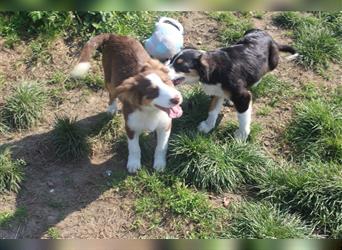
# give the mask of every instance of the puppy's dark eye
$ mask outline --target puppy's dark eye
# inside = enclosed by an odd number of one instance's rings
[[[156,98],[159,94],[159,88],[157,87],[148,87],[145,92],[144,94],[145,98],[149,99],[153,99]]]

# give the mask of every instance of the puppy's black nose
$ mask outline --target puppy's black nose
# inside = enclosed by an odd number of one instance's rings
[[[171,99],[170,100],[171,103],[176,105],[180,103],[180,98],[181,97],[177,96]]]

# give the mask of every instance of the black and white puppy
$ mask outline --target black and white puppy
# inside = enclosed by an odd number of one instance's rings
[[[233,102],[237,112],[239,123],[239,128],[234,134],[235,138],[239,140],[245,141],[250,133],[250,129],[252,109],[252,96],[248,89],[250,87],[257,84],[266,73],[275,69],[279,61],[279,51],[290,52],[293,56],[288,57],[288,59],[294,59],[297,55],[295,49],[286,45],[280,45],[275,42],[270,35],[263,30],[253,29],[246,32],[243,38],[230,47],[215,50],[206,52],[194,49],[184,49],[174,56],[168,64],[169,70],[169,74],[175,85],[183,82],[192,83],[201,82],[204,92],[212,97],[207,119],[199,124],[198,130],[207,133],[215,127],[216,121],[225,99],[229,99]]]

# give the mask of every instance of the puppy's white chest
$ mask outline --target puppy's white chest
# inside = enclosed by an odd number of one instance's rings
[[[170,119],[167,115],[167,114],[161,111],[145,111],[137,110],[132,113],[128,115],[127,126],[128,124],[129,128],[135,131],[154,131],[157,127],[162,126],[167,123]]]
[[[222,84],[220,83],[214,85],[204,84],[202,82],[202,88],[204,92],[208,95],[213,96],[226,97],[226,96],[222,88]]]

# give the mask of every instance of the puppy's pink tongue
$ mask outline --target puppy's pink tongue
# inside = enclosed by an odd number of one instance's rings
[[[181,117],[183,113],[183,111],[180,105],[177,105],[172,108],[170,108],[169,114],[168,114],[171,119],[172,117],[172,119]]]

